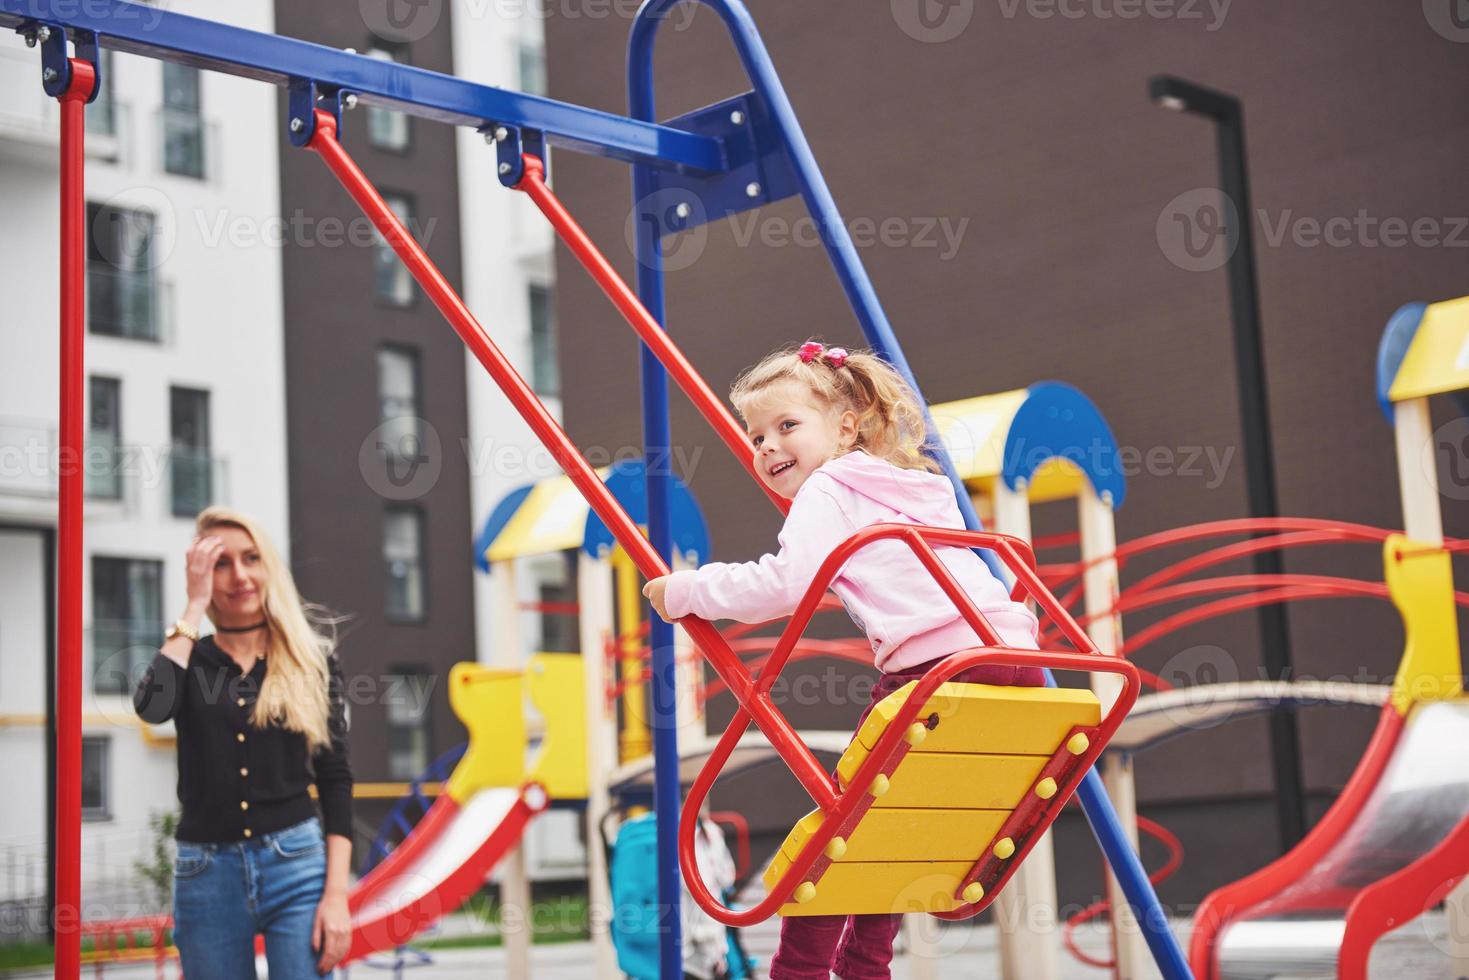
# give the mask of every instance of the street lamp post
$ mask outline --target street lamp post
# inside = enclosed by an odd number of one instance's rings
[[[1263,358],[1242,105],[1236,97],[1165,74],[1150,79],[1149,93],[1154,102],[1165,108],[1207,117],[1215,123],[1221,194],[1234,205],[1236,220],[1225,219],[1228,251],[1227,271],[1249,508],[1252,518],[1279,517],[1267,387]],[[1306,826],[1298,725],[1294,709],[1283,707],[1270,715],[1271,749],[1279,831],[1283,851],[1289,849],[1304,836]],[[1284,605],[1273,602],[1260,608],[1260,635],[1265,668],[1271,680],[1288,680],[1294,672]],[[1256,574],[1279,575],[1283,569],[1279,549],[1256,552],[1253,559]]]

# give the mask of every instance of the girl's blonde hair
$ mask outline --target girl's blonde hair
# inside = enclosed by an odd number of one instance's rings
[[[770,354],[740,375],[731,387],[730,400],[743,417],[751,404],[758,401],[771,386],[789,381],[808,391],[816,403],[838,413],[849,410],[857,416],[857,434],[853,449],[859,448],[900,468],[940,472],[938,464],[923,452],[928,437],[922,405],[913,390],[891,365],[869,350],[854,350],[841,357],[842,348],[823,348],[808,359],[802,357],[802,350],[821,345],[809,341],[807,345],[785,348]]]
[[[250,517],[226,507],[210,506],[198,515],[195,525],[200,536],[222,526],[238,528],[251,538],[266,573],[262,603],[266,622],[268,670],[252,714],[253,725],[263,728],[275,723],[305,736],[309,753],[331,743],[328,657],[336,650],[335,619],[318,606],[303,602],[290,571],[264,530]],[[208,610],[211,620],[217,622],[216,610],[212,602]],[[327,627],[326,635],[317,631],[318,624]]]

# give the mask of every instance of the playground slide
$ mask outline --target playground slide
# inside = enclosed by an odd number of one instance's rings
[[[1469,751],[1469,701],[1458,699],[1419,705],[1405,718],[1389,702],[1360,766],[1333,807],[1300,845],[1271,865],[1210,895],[1200,908],[1189,959],[1199,980],[1309,975],[1364,978],[1372,945],[1384,934],[1415,919],[1436,905],[1469,868]],[[1429,929],[1420,927],[1393,937],[1393,960],[1442,963],[1448,951]]]
[[[531,818],[546,808],[548,798],[540,785],[531,783],[519,789],[500,787],[483,788],[461,805],[448,795],[440,797],[408,838],[356,886],[348,899],[353,921],[352,943],[345,963],[402,944],[443,915],[453,911],[480,888],[493,868],[520,840]]]

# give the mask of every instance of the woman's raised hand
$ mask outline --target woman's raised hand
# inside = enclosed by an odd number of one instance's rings
[[[215,565],[224,548],[223,539],[217,536],[201,536],[195,538],[189,548],[186,559],[188,584],[187,592],[190,605],[207,606],[212,598]]]

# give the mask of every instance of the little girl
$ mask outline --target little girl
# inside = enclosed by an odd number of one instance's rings
[[[754,623],[790,616],[827,555],[860,528],[886,522],[963,528],[952,486],[922,450],[926,435],[921,403],[896,371],[877,356],[809,342],[768,356],[737,379],[730,396],[753,441],[757,474],[770,488],[793,502],[779,536],[780,552],[750,563],[713,563],[649,581],[643,590],[658,615],[670,622],[689,615]],[[905,543],[882,539],[855,553],[831,584],[851,617],[868,635],[881,676],[857,725],[886,695],[919,678],[949,654],[984,644]],[[826,980],[833,971],[845,980],[887,978],[900,915],[784,917],[779,948],[771,963],[770,980]],[[971,549],[939,546],[936,553],[1009,647],[1035,649],[1038,622],[1025,606],[1010,599],[1006,588]],[[1045,681],[1040,669],[985,665],[958,674],[953,681],[1040,687]]]

